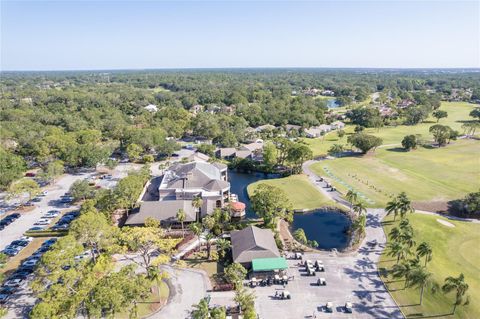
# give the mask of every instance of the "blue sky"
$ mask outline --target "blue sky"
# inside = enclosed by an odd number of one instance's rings
[[[1,1],[1,70],[124,69],[149,68],[276,67],[480,67],[480,6],[479,1],[324,1],[295,2],[285,1],[192,1],[188,2],[146,1]]]

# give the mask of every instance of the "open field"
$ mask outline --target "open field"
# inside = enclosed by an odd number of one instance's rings
[[[259,184],[264,183],[278,187],[284,191],[292,204],[294,209],[313,209],[325,206],[335,206],[334,202],[330,200],[313,186],[311,184],[305,175],[293,175],[285,178],[263,180],[249,185],[247,189],[250,197],[253,194],[255,189]]]
[[[378,130],[373,128],[366,129],[365,132],[382,138],[384,145],[396,144],[400,145],[404,136],[412,134],[421,134],[423,139],[432,139],[431,135],[428,131],[430,126],[436,124],[436,118],[430,117],[426,122],[413,126],[400,125],[395,127],[383,127]],[[447,125],[462,133],[463,131],[461,128],[463,121],[474,119],[469,116],[469,112],[476,106],[465,102],[442,102],[440,109],[448,112],[448,117],[444,119],[440,120],[439,124]],[[321,138],[311,139],[304,139],[305,143],[310,146],[315,156],[324,155],[333,144],[347,144],[347,135],[340,139],[335,131]],[[348,124],[345,129],[346,133],[353,133],[354,126]]]
[[[421,148],[410,152],[405,152],[392,148],[378,149],[374,154],[361,157],[347,157],[324,161],[312,165],[311,169],[319,175],[328,177],[339,190],[344,193],[348,190],[342,181],[371,200],[370,206],[381,207],[390,200],[391,196],[405,191],[413,201],[447,201],[453,199],[463,198],[465,194],[480,189],[480,168],[478,156],[480,152],[480,142],[475,140],[459,140],[445,147],[432,149]]]
[[[471,303],[466,306],[458,306],[455,318],[471,319],[480,318],[480,305],[477,301],[480,297],[480,251],[477,247],[480,240],[480,225],[461,221],[448,220],[439,216],[419,214],[408,215],[415,232],[415,239],[418,244],[424,241],[429,243],[433,249],[433,258],[426,268],[433,273],[434,280],[441,286],[447,276],[457,277],[461,273],[465,274],[466,282],[470,285],[467,293],[470,297]],[[429,291],[425,290],[423,305],[419,306],[419,290],[412,288],[404,289],[404,281],[389,277],[384,279],[393,296],[408,318],[424,318],[430,316],[452,318],[450,314],[453,308],[454,293],[445,295],[440,291],[434,294]],[[391,269],[395,262],[394,258],[383,255],[379,263],[379,268]],[[387,234],[394,225],[390,216],[384,220],[384,229]],[[444,220],[456,226],[448,227],[439,223],[437,219]]]

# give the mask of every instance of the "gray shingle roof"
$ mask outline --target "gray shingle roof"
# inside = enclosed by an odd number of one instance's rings
[[[261,229],[254,226],[250,226],[242,230],[231,232],[232,248],[232,253],[234,262],[243,263],[248,263],[257,258],[266,258],[279,257],[280,255],[272,232],[268,229]]]
[[[185,164],[178,164],[174,165],[171,169],[172,173],[174,174],[172,179],[168,181],[167,188],[202,188],[206,185],[212,180],[222,180],[220,168],[215,165],[203,162],[192,162]]]
[[[138,213],[134,213],[130,215],[124,225],[142,225],[147,218],[151,217],[159,221],[176,222],[176,215],[179,209],[183,209],[186,213],[186,217],[185,221],[187,222],[196,221],[196,212],[191,200],[166,200],[162,201],[153,201],[143,202]]]

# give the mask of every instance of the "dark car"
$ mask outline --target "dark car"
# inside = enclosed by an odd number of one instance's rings
[[[7,216],[8,217],[17,219],[21,216],[20,213],[14,213]]]
[[[30,231],[40,231],[44,230],[44,228],[39,226],[34,226],[36,227],[33,227],[27,230]]]
[[[57,240],[56,238],[52,238],[50,239],[49,239],[43,242],[42,245],[43,246],[50,246],[54,244]]]
[[[11,245],[25,247],[29,244],[29,242],[25,240],[15,240],[11,242]]]
[[[19,250],[12,248],[8,248],[8,247],[2,251],[6,255],[10,256],[14,256],[18,254],[19,252]]]

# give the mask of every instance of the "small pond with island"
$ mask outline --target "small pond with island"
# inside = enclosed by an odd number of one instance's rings
[[[291,228],[292,234],[296,229],[301,228],[305,231],[306,237],[310,240],[314,240],[319,244],[318,249],[322,249],[329,250],[335,248],[339,251],[349,247],[350,238],[348,231],[351,225],[351,220],[347,215],[334,209],[318,209],[318,210],[306,213],[298,213],[294,214],[294,219]],[[239,201],[246,204],[246,218],[257,218],[257,216],[251,208],[251,204],[247,192],[247,186],[252,183],[262,180],[281,177],[275,174],[267,174],[255,172],[249,173],[241,173],[233,170],[229,170],[229,180],[231,184],[231,193],[237,194]]]

